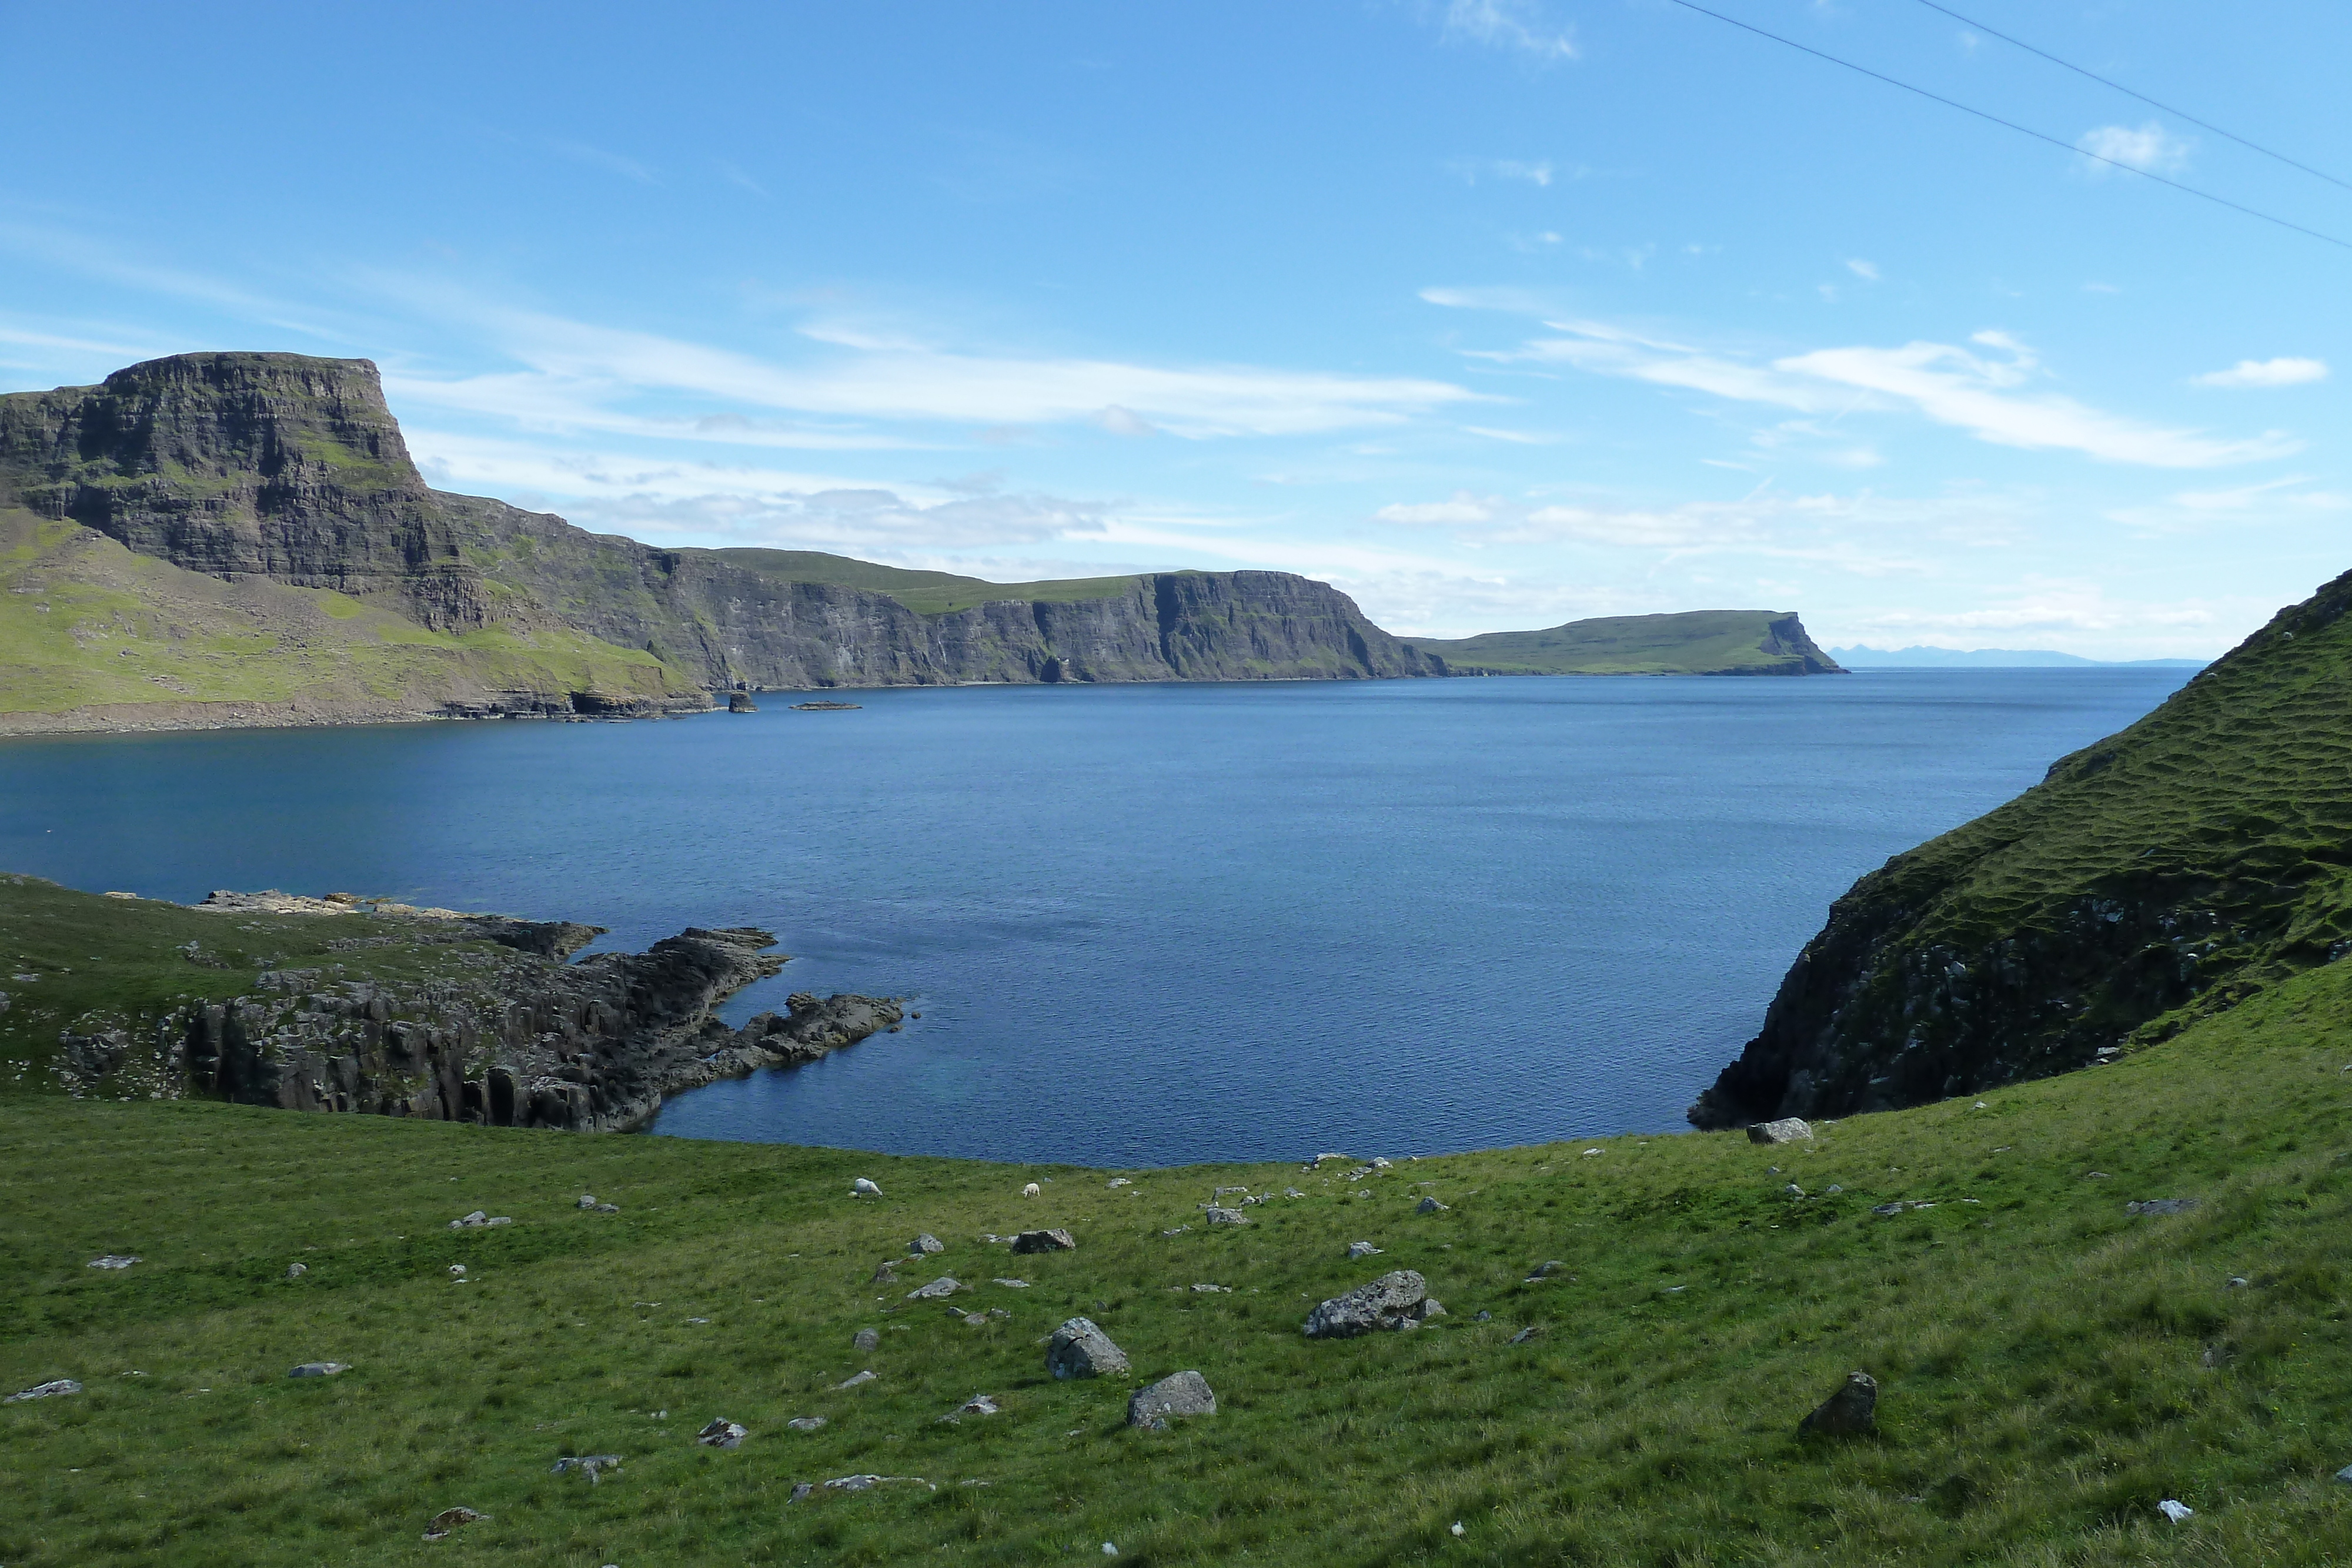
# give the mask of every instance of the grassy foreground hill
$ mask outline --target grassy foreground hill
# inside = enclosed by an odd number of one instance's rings
[[[2352,1221],[2352,965],[2312,970],[2116,1066],[1817,1128],[1811,1144],[1759,1147],[1737,1134],[1614,1138],[1399,1162],[1370,1176],[1285,1164],[1108,1172],[647,1138],[594,1137],[180,1103],[0,1095],[0,1385],[78,1378],[82,1394],[0,1406],[0,1562],[43,1564],[1029,1563],[1085,1559],[1160,1563],[2326,1564],[2352,1561],[2352,1309],[2344,1239]],[[1418,1332],[1309,1343],[1298,1328],[1311,1304],[1393,1267],[1419,1270],[1449,1312]],[[1040,1340],[1074,1314],[1093,1317],[1134,1360],[1133,1379],[1052,1381]],[[1181,1368],[1203,1373],[1221,1408],[1154,1434],[1124,1426],[1129,1389]],[[1797,1420],[1855,1367],[1882,1384],[1876,1437],[1800,1438]],[[1272,1195],[1240,1228],[1205,1226],[1199,1205],[1233,1185]],[[1019,1258],[984,1236],[1058,1224],[1077,1250]],[[489,1516],[426,1545],[426,1521],[457,1505]],[[738,1449],[698,1447],[694,1434],[720,1417],[750,1430]],[[593,1486],[555,1460],[605,1453],[625,1460]],[[943,1303],[906,1298],[943,1274],[970,1286]],[[2127,1201],[2194,1197],[2188,1213],[2135,1217]],[[513,1224],[453,1232],[448,1222],[478,1207]],[[860,1473],[911,1479],[852,1491],[821,1484]],[[298,1362],[348,1362],[338,1377],[289,1379]],[[1002,1410],[942,1420],[981,1393]],[[921,1231],[946,1250],[909,1259]]]

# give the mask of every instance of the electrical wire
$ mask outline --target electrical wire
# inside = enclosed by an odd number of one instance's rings
[[[2299,162],[2060,57],[2036,47],[1973,20],[1933,0],[1918,0],[1923,5],[1975,29],[2159,110],[2177,118],[2311,175],[2350,191],[2352,183]]]
[[[2352,242],[2318,231],[2080,146],[1811,47],[1687,0],[1671,0],[1675,5],[1877,80],[2075,154],[2110,165],[2244,214],[2347,250],[2352,250]]]

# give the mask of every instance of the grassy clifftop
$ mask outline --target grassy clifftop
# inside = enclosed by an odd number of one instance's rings
[[[1839,666],[1812,643],[1795,613],[1766,611],[1709,611],[1642,616],[1588,619],[1541,631],[1487,633],[1461,640],[1411,639],[1412,645],[1443,658],[1452,672],[1464,674],[1797,674],[1838,673]]]
[[[1114,599],[1126,593],[1140,580],[1135,575],[1003,583],[946,572],[899,569],[823,552],[730,548],[703,553],[775,581],[833,584],[885,594],[922,616],[941,615],[1001,601],[1069,603]]]
[[[1693,1111],[1709,1125],[1779,1113],[1839,1113],[1930,1099],[2074,1067],[2158,1038],[2299,971],[2352,953],[2352,573],[2287,610],[2128,729],[2056,762],[2044,782],[1996,810],[1895,859],[1854,884],[1790,971],[1759,1035]]]
[[[2335,1564],[2352,1532],[2352,1490],[2326,1479],[2352,1458],[2352,1314],[2341,1239],[2352,1218],[2352,966],[2310,972],[2117,1066],[1821,1128],[1811,1145],[1757,1147],[1736,1134],[1602,1140],[1426,1159],[1364,1176],[1282,1165],[1114,1173],[645,1138],[591,1137],[216,1106],[0,1098],[0,1385],[79,1378],[83,1394],[0,1406],[0,1558],[12,1564],[976,1563],[1105,1560],[1160,1563],[2124,1564]],[[1449,1312],[1416,1333],[1308,1343],[1298,1325],[1313,1303],[1395,1267],[1420,1270]],[[1039,1339],[1074,1314],[1093,1317],[1134,1361],[1132,1378],[1055,1382]],[[1182,1368],[1203,1373],[1221,1407],[1156,1435],[1124,1427],[1129,1388]],[[1801,1440],[1798,1418],[1856,1367],[1881,1381],[1877,1437]],[[1055,1224],[1075,1232],[1076,1251],[1021,1258],[982,1238]],[[1204,1226],[1199,1205],[1232,1185],[1271,1195],[1240,1228]],[[623,1455],[598,1486],[550,1469],[565,1454]],[[793,1487],[858,1474],[923,1478],[798,1500]],[[428,1548],[425,1521],[459,1504],[490,1516]],[[716,1418],[751,1430],[731,1452],[693,1441]],[[2129,1200],[2198,1198],[2183,1215],[2134,1217]],[[943,1303],[906,1298],[941,1275],[970,1286]],[[447,1221],[479,1207],[513,1224],[453,1233]],[[313,1359],[352,1364],[329,1380],[286,1376]],[[143,1260],[121,1272],[86,1266],[105,1252]],[[1002,1409],[944,1422],[977,1393]],[[935,1258],[907,1256],[919,1231],[946,1243]],[[2156,1512],[2163,1498],[2197,1511],[2179,1526]]]

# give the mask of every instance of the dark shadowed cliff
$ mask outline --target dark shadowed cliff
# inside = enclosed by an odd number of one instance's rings
[[[2131,728],[2056,762],[2042,783],[2001,808],[1892,861],[1849,890],[1787,975],[1758,1035],[1691,1109],[1692,1121],[1706,1128],[1786,1115],[1838,1114],[1915,1103],[2091,1064],[2160,1038],[2292,975],[2352,949],[2352,573],[2289,609]]]

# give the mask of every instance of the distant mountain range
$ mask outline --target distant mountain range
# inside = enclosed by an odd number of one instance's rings
[[[415,466],[372,362],[274,353],[196,353],[145,361],[91,386],[0,395],[0,731],[365,722],[430,716],[577,716],[707,709],[728,691],[924,685],[1339,679],[1521,674],[1802,674],[1837,672],[1791,612],[1759,610],[1612,618],[1456,640],[1402,640],[1380,628],[1331,586],[1289,573],[1175,571],[1009,585],[800,550],[661,549],[492,500],[432,490]]]
[[[1849,669],[1947,667],[2087,667],[2201,668],[2208,661],[2187,659],[2156,659],[2127,661],[2100,661],[2055,651],[1990,649],[1960,650],[1925,646],[1884,651],[1858,645],[1830,650],[1830,656]]]

